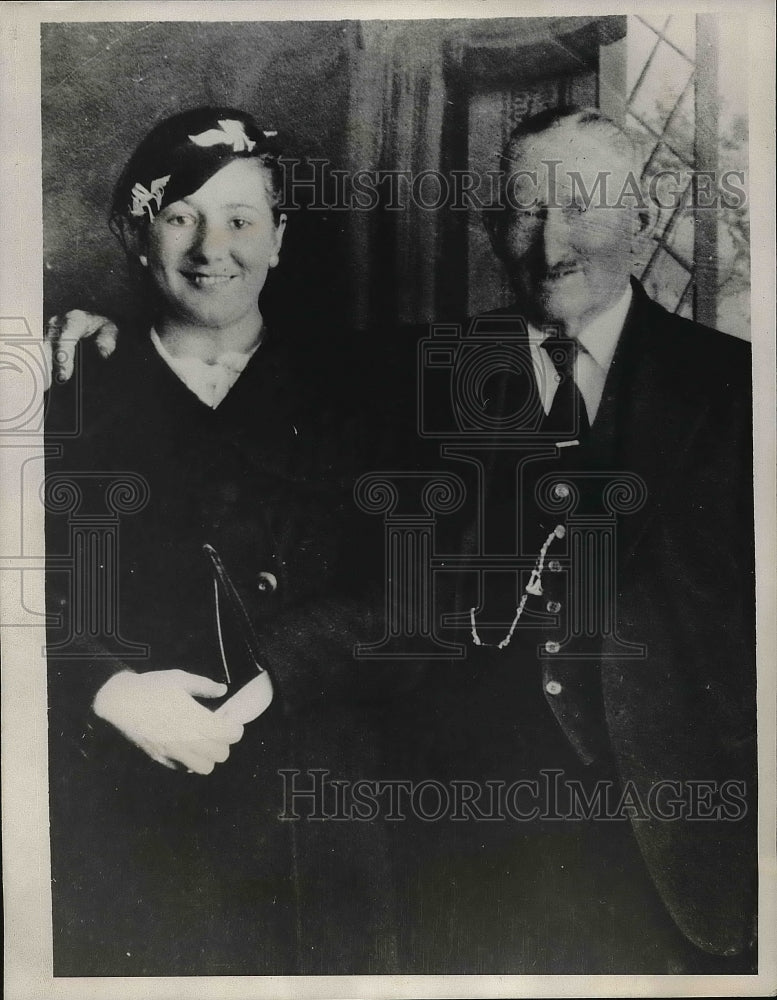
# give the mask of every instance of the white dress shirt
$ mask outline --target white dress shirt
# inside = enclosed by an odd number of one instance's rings
[[[590,424],[594,422],[601,400],[607,375],[632,300],[632,291],[630,285],[613,306],[599,315],[581,331],[577,338],[582,349],[577,353],[574,376],[584,400]],[[549,413],[558,386],[557,371],[547,351],[543,350],[540,345],[551,334],[528,324],[528,332],[532,361],[545,413]]]
[[[194,356],[173,357],[165,348],[153,327],[150,333],[151,340],[156,350],[162,359],[187,387],[191,391],[204,403],[212,409],[216,409],[234,385],[250,359],[260,345],[258,344],[247,352],[225,352],[217,357],[213,363],[207,363]]]

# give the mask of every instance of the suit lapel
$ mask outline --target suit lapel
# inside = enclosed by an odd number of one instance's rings
[[[685,461],[698,430],[705,422],[710,401],[705,396],[703,360],[698,357],[698,344],[683,337],[677,318],[650,300],[640,285],[634,282],[634,299],[607,378],[601,407],[594,426],[600,425],[602,440],[610,440],[606,452],[614,457],[613,471],[639,476],[647,491],[647,502],[638,510],[623,517],[619,530],[619,545],[624,556],[630,555],[653,517],[661,512],[666,491],[677,478],[674,470]]]
[[[637,477],[647,492],[646,501],[639,509],[619,517],[618,544],[620,557],[629,557],[652,519],[661,514],[667,489],[678,479],[676,471],[685,462],[698,432],[708,418],[710,400],[705,378],[704,358],[699,339],[686,335],[684,322],[650,300],[640,284],[633,281],[633,301],[606,380],[600,407],[589,438],[578,447],[559,450],[556,467],[559,471],[580,472],[593,470]],[[543,411],[533,375],[516,386],[509,372],[504,372],[491,405],[501,417],[516,410],[517,397],[527,404],[523,413],[536,413],[538,427]],[[519,320],[513,335],[527,373],[532,371],[529,347],[523,322]],[[503,329],[507,317],[521,315],[517,306],[489,314],[487,320]],[[493,467],[489,471],[491,492],[501,488]],[[496,429],[493,443],[497,449],[505,432]],[[514,487],[513,481],[504,487],[506,496]]]

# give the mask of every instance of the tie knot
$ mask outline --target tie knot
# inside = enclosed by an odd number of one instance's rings
[[[542,341],[541,346],[547,353],[559,374],[563,376],[569,376],[573,371],[575,361],[582,348],[576,339],[558,336],[551,336]]]

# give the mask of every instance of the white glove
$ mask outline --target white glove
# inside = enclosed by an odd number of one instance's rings
[[[101,356],[106,359],[113,353],[116,347],[118,332],[116,325],[105,317],[78,310],[71,310],[62,317],[54,316],[47,323],[43,341],[44,353],[48,367],[49,378],[47,388],[51,385],[52,378],[59,383],[67,382],[72,376],[74,369],[75,351],[77,343],[82,339],[94,337],[94,344]]]
[[[216,714],[244,725],[254,720],[268,708],[273,699],[273,689],[269,675],[266,671],[251,680],[246,684],[216,710]]]
[[[112,676],[99,690],[93,705],[94,713],[114,726],[156,762],[173,769],[180,765],[192,772],[208,775],[217,764],[229,758],[230,746],[242,738],[245,727],[227,715],[214,713],[196,701],[194,697],[217,698],[226,694],[226,685],[201,676],[175,669],[142,673],[123,671]]]

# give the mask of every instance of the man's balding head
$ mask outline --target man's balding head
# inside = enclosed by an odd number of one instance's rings
[[[519,124],[511,133],[502,154],[502,169],[508,174],[511,170],[514,150],[525,140],[545,132],[555,130],[566,130],[575,133],[582,131],[596,133],[604,144],[639,178],[644,155],[640,145],[640,138],[627,130],[596,108],[563,107],[547,109],[529,117]]]
[[[635,243],[648,222],[639,182],[639,150],[634,140],[612,120],[595,110],[548,110],[525,121],[511,134],[502,156],[503,184],[501,209],[486,220],[494,249],[506,267],[520,305],[534,323],[558,325],[573,337],[591,320],[611,306],[628,287]]]

